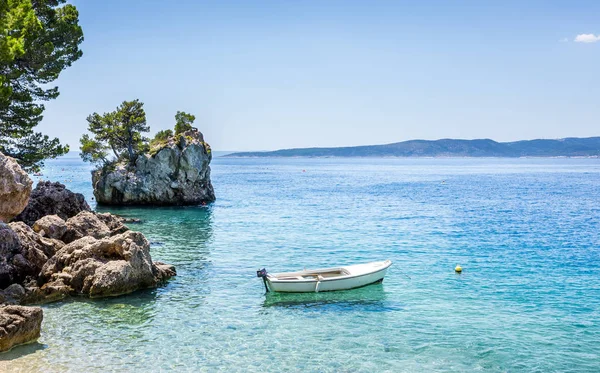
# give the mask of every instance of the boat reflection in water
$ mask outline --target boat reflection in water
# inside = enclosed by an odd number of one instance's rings
[[[363,311],[379,312],[403,309],[400,305],[387,301],[387,296],[382,283],[378,283],[371,285],[356,289],[332,292],[314,293],[267,293],[262,306],[266,308],[277,307],[293,309],[317,309],[320,311],[333,311],[338,312],[358,310]]]

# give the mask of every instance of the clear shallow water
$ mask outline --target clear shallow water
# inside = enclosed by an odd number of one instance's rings
[[[216,158],[213,162],[213,179],[218,201],[209,207],[101,209],[145,221],[129,227],[142,231],[152,243],[152,258],[176,265],[179,275],[161,288],[103,300],[76,299],[44,306],[43,332],[38,344],[20,347],[0,356],[0,368],[9,371],[95,372],[114,371],[268,371],[343,372],[369,371],[412,372],[458,371],[597,372],[600,364],[600,159],[230,159]],[[387,259],[394,261],[383,284],[345,292],[291,295],[266,295],[254,272],[261,266],[274,271]],[[49,162],[44,178],[60,181],[91,199],[89,168],[73,157]],[[452,271],[457,263],[465,268],[461,276]]]

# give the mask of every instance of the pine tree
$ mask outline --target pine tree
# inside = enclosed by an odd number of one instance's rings
[[[21,0],[0,0],[0,152],[15,158],[27,170],[38,171],[43,164],[44,159],[53,158],[68,152],[68,146],[63,146],[57,138],[52,139],[33,130],[42,120],[45,107],[42,102],[54,99],[59,95],[58,87],[48,87],[48,84],[56,80],[62,71],[83,55],[78,45],[83,41],[83,32],[78,23],[78,11],[72,4],[63,5],[66,0],[47,0],[43,1]]]
[[[107,164],[111,162],[108,157],[108,152],[112,151],[114,157],[113,161],[125,160],[133,167],[138,156],[148,149],[148,139],[141,134],[150,130],[147,124],[143,104],[138,99],[131,101],[124,101],[115,111],[102,114],[94,113],[87,117],[89,131],[94,136],[84,135],[80,140],[81,157],[85,161]]]

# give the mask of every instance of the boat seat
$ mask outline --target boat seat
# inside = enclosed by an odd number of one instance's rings
[[[283,277],[275,277],[279,280],[296,280],[300,279],[301,281],[302,277],[300,276],[287,276]]]

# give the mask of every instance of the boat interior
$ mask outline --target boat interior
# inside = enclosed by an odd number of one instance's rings
[[[351,274],[348,271],[342,268],[336,269],[314,270],[301,271],[299,272],[283,273],[275,274],[271,276],[279,280],[318,280],[320,281],[325,279],[346,276]]]

